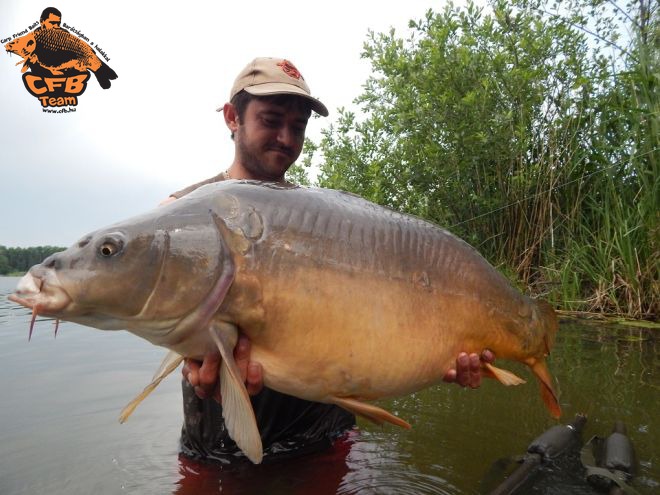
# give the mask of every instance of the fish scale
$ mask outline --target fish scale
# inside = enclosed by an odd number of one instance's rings
[[[40,29],[35,34],[35,38],[43,47],[53,51],[64,50],[72,52],[75,56],[90,55],[89,45],[61,29]]]
[[[37,50],[41,51],[39,56],[40,60],[50,66],[58,68],[61,65],[76,59],[78,60],[81,66],[88,66],[91,70],[95,71],[101,66],[101,62],[89,45],[77,37],[62,29],[40,29],[35,32],[35,39],[37,43]]]

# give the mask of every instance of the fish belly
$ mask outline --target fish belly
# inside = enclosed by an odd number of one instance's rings
[[[416,289],[413,284],[371,276],[349,277],[330,271],[300,272],[283,279],[265,283],[263,291],[266,320],[264,327],[256,332],[245,329],[253,342],[252,359],[263,364],[265,385],[280,391],[310,400],[327,402],[331,396],[359,398],[369,400],[406,394],[439,382],[460,351],[478,352],[487,347],[498,347],[491,340],[499,335],[486,314],[478,301],[455,294],[440,294],[437,290]]]

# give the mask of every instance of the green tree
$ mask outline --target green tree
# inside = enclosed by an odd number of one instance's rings
[[[440,13],[429,11],[423,19],[411,22],[412,35],[405,41],[394,33],[370,33],[362,55],[371,61],[373,71],[356,103],[362,116],[341,108],[337,122],[325,130],[320,143],[306,147],[307,163],[318,153],[322,156],[319,185],[352,191],[379,203],[424,217],[448,227],[480,249],[494,264],[504,266],[537,293],[548,293],[568,307],[572,298],[582,310],[591,307],[642,316],[657,313],[657,249],[650,233],[657,235],[658,148],[657,115],[657,11],[643,1],[629,4],[625,10],[605,1],[558,2],[518,0],[510,2],[493,0],[489,13],[471,3],[462,9],[449,5]],[[638,35],[624,48],[619,47],[617,35],[623,25],[635,28]],[[622,281],[603,299],[603,276],[615,281],[618,276]],[[613,270],[604,267],[608,255],[621,261]],[[616,251],[583,249],[611,245],[617,239]]]
[[[0,246],[0,275],[5,275],[14,272],[26,272],[30,267],[41,262],[52,254],[63,250],[66,248],[53,246],[40,246],[24,248],[18,247],[12,247],[8,248],[4,246]]]
[[[4,275],[8,274],[11,270],[10,269],[9,261],[6,255],[6,247],[2,246],[0,246],[0,275]]]

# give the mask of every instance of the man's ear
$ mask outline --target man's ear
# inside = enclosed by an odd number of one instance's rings
[[[225,103],[223,107],[223,112],[225,121],[228,128],[233,135],[236,132],[239,124],[239,118],[235,106],[230,103]]]

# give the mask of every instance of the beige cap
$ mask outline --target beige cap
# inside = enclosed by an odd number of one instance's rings
[[[239,91],[244,90],[253,95],[262,96],[266,95],[287,94],[298,95],[310,101],[313,110],[323,116],[328,116],[329,112],[325,105],[317,99],[311,96],[309,87],[296,67],[289,61],[285,59],[266,57],[260,57],[253,60],[237,76],[230,93],[230,101]],[[219,107],[218,111],[223,110]]]

